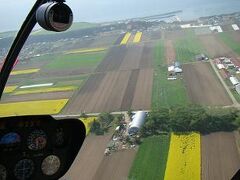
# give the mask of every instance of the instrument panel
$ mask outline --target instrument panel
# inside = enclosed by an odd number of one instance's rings
[[[20,116],[18,117],[14,117],[0,118],[0,180],[17,179],[15,180],[40,179],[58,179],[64,175],[70,167],[79,151],[85,138],[85,127],[82,122],[76,119],[55,120],[52,116]]]

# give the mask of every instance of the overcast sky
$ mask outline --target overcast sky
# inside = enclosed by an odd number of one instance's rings
[[[201,15],[207,12],[221,12],[220,9],[229,10],[225,12],[234,11],[240,9],[240,0],[66,0],[68,5],[72,8],[74,15],[74,22],[99,22],[136,17],[146,16],[155,14],[164,13],[171,11],[180,10],[188,11],[187,15],[189,15],[197,13]],[[0,32],[4,31],[13,30],[18,30],[24,19],[36,0],[0,0]],[[187,10],[191,8],[191,12]],[[195,10],[192,10],[194,6]],[[219,7],[214,7],[217,5]]]

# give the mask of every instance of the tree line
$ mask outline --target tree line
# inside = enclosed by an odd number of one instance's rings
[[[180,106],[168,108],[162,108],[158,110],[155,110],[149,113],[146,119],[145,123],[140,132],[142,136],[149,136],[154,135],[161,134],[165,132],[186,132],[197,131],[203,134],[220,131],[232,131],[237,129],[240,125],[240,113],[237,109],[231,108],[210,108],[204,107],[197,105],[190,105],[186,106]]]

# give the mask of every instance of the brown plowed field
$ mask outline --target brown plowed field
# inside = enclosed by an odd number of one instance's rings
[[[153,67],[154,51],[153,53],[154,45],[153,43],[146,43],[145,42],[144,47],[142,51],[142,55],[139,63],[139,67],[140,69],[145,68],[151,68]]]
[[[151,109],[151,100],[152,94],[153,76],[153,69],[143,69],[139,71],[139,74],[137,82],[135,91],[134,96],[132,103],[132,109],[136,110],[147,109]]]
[[[67,174],[62,178],[60,179],[65,180],[92,180],[100,165],[104,157],[104,152],[111,137],[111,135],[107,135],[101,136],[89,135],[91,136],[87,136],[81,149],[79,153]]]
[[[233,29],[231,24],[227,25],[225,25],[221,26],[221,27],[223,31],[223,32],[230,31],[234,31],[234,29]]]
[[[114,111],[127,110],[131,108],[144,109],[150,109],[153,75],[152,65],[153,63],[153,44],[149,43],[147,44],[140,44],[124,46],[117,46],[112,48],[108,53],[106,57],[98,67],[94,74],[88,79],[79,92],[76,92],[65,109],[63,113],[72,114],[78,114],[82,112],[110,112]]]
[[[235,57],[236,56],[231,49],[222,42],[214,35],[205,35],[203,36],[199,36],[200,40],[203,44],[203,45],[206,49],[211,57],[214,58],[222,56],[233,57]]]
[[[125,57],[120,67],[120,70],[127,70],[138,69],[139,67],[140,62],[143,50],[143,48],[142,44],[137,44],[139,45],[129,45],[127,49],[128,49]]]
[[[109,156],[105,156],[100,165],[93,179],[94,180],[127,180],[128,178],[128,174],[134,159],[136,152],[136,150],[132,149],[130,150],[126,150],[114,153]]]
[[[131,75],[128,82],[127,82],[128,84],[126,89],[125,92],[122,102],[120,109],[123,110],[127,110],[131,108],[133,98],[136,87],[136,85],[139,73],[139,70],[133,70],[131,73]]]
[[[239,154],[236,147],[235,138],[233,133],[223,132],[219,132],[221,133],[213,133],[209,135],[201,136],[201,153],[202,163],[201,167],[202,171],[202,180],[230,180],[232,177],[240,167],[240,161]]]
[[[157,30],[159,31],[155,31],[151,32],[151,40],[157,40],[161,39],[161,31]]]
[[[194,103],[204,105],[216,106],[227,105],[231,105],[232,103],[225,90],[222,86],[220,82],[214,74],[209,63],[195,63],[193,64],[187,64],[183,65],[183,71],[184,79],[186,84],[188,95],[193,104]]]
[[[127,48],[124,44],[124,46],[116,46],[111,48],[104,59],[99,65],[96,69],[95,71],[98,72],[102,72],[118,70],[120,66],[126,55],[127,51]]]
[[[173,64],[176,59],[176,55],[175,50],[173,46],[173,42],[172,40],[169,40],[165,41],[165,55],[167,62],[168,65]]]
[[[165,34],[165,38],[171,40],[176,40],[186,35],[185,31],[183,30],[176,30],[172,31],[167,31],[163,34]]]
[[[107,47],[113,45],[117,38],[117,35],[115,34],[109,34],[105,35],[100,35],[94,39],[94,40],[90,47]]]

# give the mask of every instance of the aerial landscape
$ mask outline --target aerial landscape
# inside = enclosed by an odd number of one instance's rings
[[[178,15],[182,11],[175,11],[164,14],[104,23],[74,23],[72,29],[63,33],[50,33],[41,29],[34,30],[27,41],[18,58],[18,62],[12,71],[0,103],[0,116],[50,114],[57,118],[70,117],[77,118],[84,122],[87,130],[87,136],[81,149],[70,170],[62,179],[107,180],[153,180],[157,179],[174,180],[212,180],[216,179],[221,180],[231,179],[240,168],[240,70],[240,12],[202,17],[192,20],[181,20]],[[13,39],[13,32],[0,33],[0,68],[3,62],[9,47]]]

